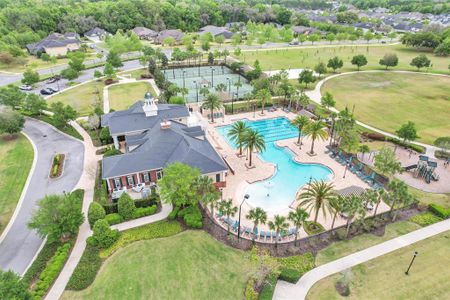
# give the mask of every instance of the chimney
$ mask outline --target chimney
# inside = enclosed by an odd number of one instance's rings
[[[160,123],[161,127],[161,129],[170,129],[171,125],[171,122],[169,121],[164,121]]]

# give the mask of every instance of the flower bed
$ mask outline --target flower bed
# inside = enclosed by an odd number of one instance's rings
[[[52,164],[50,172],[50,178],[57,178],[61,176],[63,171],[65,155],[63,154],[56,154],[53,158]]]
[[[314,235],[325,231],[325,228],[319,223],[311,221],[306,221],[305,224],[304,228],[305,232],[309,235]]]

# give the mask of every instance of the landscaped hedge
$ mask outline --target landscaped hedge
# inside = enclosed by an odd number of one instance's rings
[[[108,214],[105,216],[105,220],[110,224],[108,225],[114,225],[120,223],[124,221],[123,217],[117,213],[110,213],[112,214]]]
[[[40,273],[44,270],[46,266],[48,261],[54,256],[58,248],[61,244],[59,242],[49,243],[47,242],[41,250],[36,258],[28,269],[24,275],[22,280],[29,286],[32,282],[39,277]]]
[[[252,104],[248,104],[244,102],[240,102],[238,103],[233,103],[233,109],[234,113],[251,112],[254,110]],[[232,105],[228,103],[223,105],[225,109],[225,113],[227,114],[231,114],[232,109]],[[262,108],[261,104],[258,100],[256,111],[256,113]],[[274,105],[271,103],[266,103],[264,107],[268,108]]]
[[[450,209],[447,209],[437,204],[436,204],[433,203],[428,205],[428,209],[437,216],[444,219],[448,218],[450,215]]]
[[[140,240],[145,240],[175,235],[183,230],[181,224],[176,221],[168,221],[164,220],[158,222],[127,230],[122,233],[117,241],[110,247],[100,251],[100,257],[103,258],[109,257],[109,256],[120,248],[133,242]]]
[[[160,202],[160,198],[158,194],[152,190],[152,194],[147,198],[134,200],[134,201],[136,208],[142,207],[146,207],[156,205]],[[116,203],[105,203],[107,204],[102,204],[102,205],[105,210],[106,214],[118,213],[118,204]]]
[[[281,265],[281,271],[279,279],[293,283],[296,283],[303,274],[314,268],[315,264],[315,259],[312,253],[307,252],[303,255],[300,255],[282,258],[277,258]]]
[[[398,145],[415,151],[419,153],[425,153],[426,151],[425,147],[420,146],[418,145],[407,143],[404,142],[398,139],[387,137],[386,140],[393,143]]]
[[[435,157],[439,159],[443,159],[445,160],[449,158],[450,158],[450,152],[448,152],[440,150],[436,150],[435,153]]]
[[[102,264],[102,260],[99,256],[99,250],[95,247],[88,245],[85,250],[69,281],[67,285],[67,289],[72,290],[82,290],[90,286],[95,279],[96,275]]]
[[[278,279],[276,274],[272,274],[272,273],[265,278],[265,282],[261,291],[260,291],[258,299],[261,300],[272,300],[276,284]]]
[[[305,224],[304,228],[305,232],[309,235],[314,235],[325,231],[325,228],[319,223],[311,221],[306,221]]]
[[[51,178],[55,178],[60,176],[62,172],[62,169],[64,161],[65,155],[63,154],[56,154],[53,159],[52,163],[51,172]]]
[[[196,206],[190,206],[181,210],[178,212],[178,216],[183,219],[187,226],[193,228],[201,228],[203,227],[202,216],[201,212],[198,206],[194,205]]]
[[[134,212],[133,213],[133,217],[134,219],[139,218],[146,216],[148,216],[156,213],[157,209],[157,206],[155,205],[151,205],[153,206],[136,208]]]
[[[410,218],[409,221],[413,222],[421,226],[427,226],[438,222],[444,220],[430,212],[424,212],[426,213],[418,214]]]
[[[38,280],[36,283],[32,292],[33,297],[39,299],[43,297],[47,292],[50,287],[56,279],[63,267],[69,255],[70,250],[71,246],[71,243],[66,243],[58,248],[54,256],[50,260],[40,275]]]

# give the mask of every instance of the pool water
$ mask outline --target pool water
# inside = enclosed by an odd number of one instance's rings
[[[245,193],[251,195],[247,202],[254,207],[260,207],[269,212],[275,212],[287,209],[295,199],[297,191],[311,180],[327,180],[331,179],[333,172],[327,167],[320,164],[305,164],[296,162],[294,159],[295,154],[287,148],[283,147],[279,147],[275,145],[275,141],[297,137],[298,133],[297,129],[291,125],[288,119],[281,117],[280,118],[252,121],[244,120],[248,127],[252,128],[260,132],[264,136],[266,143],[266,150],[259,155],[263,160],[276,165],[276,172],[271,178],[251,184],[247,188]],[[235,144],[228,138],[227,134],[232,125],[228,125],[217,128],[219,132],[233,148],[237,148]]]

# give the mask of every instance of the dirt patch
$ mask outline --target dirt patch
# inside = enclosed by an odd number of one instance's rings
[[[15,140],[19,137],[18,136],[17,134],[4,134],[6,135],[2,135],[1,138],[2,140],[7,142],[10,141]]]
[[[368,83],[368,86],[372,88],[381,88],[390,86],[393,83],[390,81],[384,81],[382,82],[376,82]]]
[[[341,296],[346,297],[350,295],[350,289],[348,285],[349,284],[344,283],[340,281],[338,281],[337,283],[336,281],[335,288],[336,290]]]

